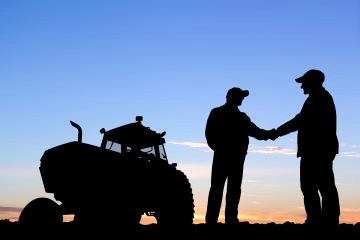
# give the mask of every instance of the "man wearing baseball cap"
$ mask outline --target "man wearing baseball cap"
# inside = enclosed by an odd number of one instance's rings
[[[249,91],[235,87],[228,90],[226,97],[226,104],[212,109],[207,120],[205,132],[206,139],[209,146],[214,152],[213,157],[211,177],[211,184],[209,192],[207,210],[205,219],[207,224],[213,224],[217,223],[222,202],[223,191],[226,180],[227,182],[227,187],[225,213],[225,224],[235,224],[239,222],[238,217],[238,205],[240,200],[244,161],[247,153],[249,141],[249,136],[253,137],[259,140],[268,140],[274,135],[275,129],[269,131],[258,128],[245,113],[240,111],[238,108],[242,103],[245,97],[249,96]]]
[[[298,146],[297,157],[301,157],[300,164],[300,184],[304,199],[304,204],[307,217],[304,224],[338,225],[339,221],[340,210],[339,199],[333,171],[333,161],[336,155],[339,151],[339,146],[336,131],[336,111],[334,102],[330,93],[322,86],[325,79],[324,73],[316,69],[311,69],[300,77],[295,79],[300,84],[305,94],[309,95],[304,104],[299,114],[289,121],[280,126],[276,131],[276,136],[282,136],[295,131],[298,132],[297,140]]]

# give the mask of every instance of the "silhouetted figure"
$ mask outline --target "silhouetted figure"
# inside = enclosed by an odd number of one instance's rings
[[[296,82],[300,83],[304,93],[309,95],[304,104],[299,114],[289,121],[279,127],[276,132],[278,136],[282,136],[294,131],[298,131],[298,148],[297,157],[301,157],[300,166],[300,178],[301,188],[304,198],[305,211],[307,215],[306,224],[324,224],[337,225],[339,221],[340,210],[338,194],[335,182],[333,170],[333,161],[339,150],[337,134],[336,133],[336,111],[333,99],[329,92],[322,85],[325,79],[324,75],[320,70],[311,69],[302,76],[296,79]],[[319,191],[323,200],[320,201]]]
[[[211,182],[211,186],[209,192],[206,216],[206,223],[217,223],[222,200],[224,185],[227,179],[227,187],[225,213],[225,223],[238,223],[238,205],[240,200],[244,161],[247,153],[249,141],[249,136],[253,137],[259,140],[265,140],[269,139],[275,130],[269,131],[258,128],[245,113],[241,112],[237,107],[241,105],[244,98],[249,95],[249,91],[235,87],[228,90],[225,104],[219,107],[212,109],[207,120],[205,134],[209,147],[214,151],[212,167]]]

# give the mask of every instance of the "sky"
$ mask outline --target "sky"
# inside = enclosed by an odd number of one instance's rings
[[[22,208],[33,199],[44,196],[53,200],[53,195],[45,192],[39,171],[40,159],[46,149],[77,139],[77,131],[70,125],[69,120],[77,122],[83,128],[83,142],[99,146],[101,142],[100,128],[110,129],[134,121],[137,114],[144,117],[143,124],[158,132],[166,131],[166,149],[169,160],[185,173],[191,183],[195,205],[195,223],[203,223],[210,183],[212,152],[206,144],[204,133],[207,117],[212,108],[224,104],[227,90],[235,86],[249,90],[250,94],[239,108],[258,126],[265,129],[276,128],[296,115],[307,97],[294,79],[310,69],[319,69],[325,73],[324,87],[332,94],[337,110],[337,132],[340,144],[340,152],[334,161],[335,179],[339,194],[341,209],[340,223],[360,223],[360,114],[358,110],[360,82],[360,2],[356,0],[308,0],[298,1],[276,0],[272,1],[198,0],[151,1],[73,0],[54,1],[46,0],[1,0],[0,5],[0,190],[0,218],[16,221]],[[299,160],[296,156],[296,132],[271,141],[261,141],[251,138],[245,165],[239,212],[239,220],[258,223],[291,221],[301,223],[306,218],[299,183]],[[144,217],[142,223],[149,223],[154,220]],[[219,220],[223,221],[223,206]]]

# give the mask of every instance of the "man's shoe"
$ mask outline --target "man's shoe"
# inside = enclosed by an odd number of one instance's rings
[[[225,220],[225,224],[239,224],[240,221],[236,218],[235,219],[231,219]]]
[[[209,225],[214,225],[218,223],[217,220],[206,220],[206,224]]]
[[[321,223],[319,219],[317,219],[307,218],[304,223],[306,225],[319,225]]]
[[[335,227],[339,225],[339,219],[323,219],[322,223],[321,224],[325,226],[329,226],[333,227],[331,226]]]

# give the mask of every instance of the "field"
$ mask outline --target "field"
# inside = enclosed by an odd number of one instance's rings
[[[85,226],[77,225],[73,223],[64,223],[56,226],[22,225],[16,222],[0,221],[0,231],[3,237],[5,234],[13,239],[18,239],[29,238],[33,239],[37,238],[58,239],[80,239],[96,237],[101,237],[101,239],[185,239],[260,239],[316,239],[314,238],[322,239],[326,238],[333,239],[360,239],[360,223],[354,224],[341,224],[335,227],[310,226],[301,224],[296,224],[289,222],[282,224],[276,224],[272,223],[264,224],[251,224],[244,222],[233,225],[217,224],[213,225],[199,224],[194,224],[190,226],[162,226],[155,224],[131,226],[121,226],[113,224],[102,224],[96,223]]]

